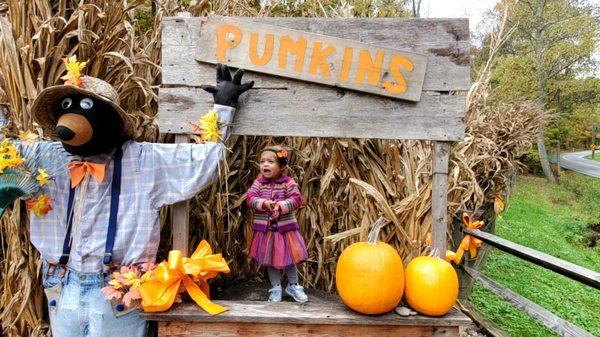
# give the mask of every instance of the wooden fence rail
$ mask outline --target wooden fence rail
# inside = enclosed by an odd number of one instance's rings
[[[496,248],[537,265],[545,268],[597,289],[600,289],[600,273],[588,269],[521,245],[512,242],[489,233],[478,230],[471,230],[462,228],[463,233],[471,235]],[[475,281],[479,283],[485,288],[494,293],[528,314],[536,320],[561,336],[569,337],[582,336],[587,337],[592,335],[579,327],[555,315],[551,312],[528,299],[506,288],[487,277],[477,270],[463,264],[460,268],[462,272]]]
[[[597,289],[600,289],[600,273],[588,269],[535,250],[512,242],[489,233],[478,230],[471,230],[463,228],[463,232],[473,236],[492,246],[510,254],[568,277]]]
[[[592,335],[579,327],[555,315],[551,312],[530,300],[506,288],[487,277],[478,271],[462,265],[463,270],[476,281],[480,283],[485,288],[503,298],[516,307],[525,312],[542,324],[561,336],[570,337],[592,337]]]

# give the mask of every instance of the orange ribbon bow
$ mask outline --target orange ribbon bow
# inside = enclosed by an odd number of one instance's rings
[[[454,252],[447,250],[446,253],[446,260],[454,262],[455,264],[459,264],[463,256],[465,251],[468,250],[471,258],[475,258],[477,255],[477,251],[482,245],[482,241],[468,234],[465,234],[456,252]],[[476,230],[480,228],[485,223],[482,221],[477,221],[473,222],[469,215],[466,213],[462,213],[462,221],[465,228],[472,230]]]
[[[168,260],[158,265],[154,277],[140,286],[139,291],[142,298],[142,309],[147,312],[162,312],[167,310],[171,307],[175,300],[181,285],[195,302],[204,310],[212,316],[229,310],[224,307],[210,301],[210,292],[207,280],[212,279],[220,273],[229,273],[230,269],[221,254],[212,254],[212,249],[204,239],[198,246],[190,258],[183,257],[182,251],[176,250],[170,250]],[[200,283],[199,287],[196,282]]]
[[[494,199],[494,210],[498,218],[502,219],[501,213],[505,210],[505,205],[503,200],[501,196],[497,195]]]
[[[106,164],[89,162],[73,161],[68,164],[70,172],[71,182],[71,187],[74,188],[82,181],[86,173],[90,174],[99,184],[104,180]]]

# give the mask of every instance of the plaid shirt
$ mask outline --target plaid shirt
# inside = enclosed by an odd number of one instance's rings
[[[122,180],[117,227],[113,256],[113,263],[126,265],[155,260],[160,240],[160,231],[158,217],[160,207],[191,198],[218,178],[218,166],[224,155],[225,146],[221,143],[189,144],[164,144],[128,141],[123,144]],[[79,160],[107,163],[104,181],[99,183],[88,175],[76,188],[73,215],[72,246],[68,267],[79,272],[98,272],[104,269],[103,260],[107,231],[111,195],[110,190],[114,162],[110,156],[104,155],[82,158],[68,154],[59,142],[39,142],[23,152],[40,154],[42,166],[62,165],[67,166],[70,161]],[[53,209],[44,218],[30,214],[30,239],[45,260],[51,263],[57,263],[62,252],[63,243],[66,233],[68,196],[70,187],[70,178],[68,170],[63,170],[42,190],[53,198]],[[224,120],[231,121],[234,109],[216,104],[214,108]]]

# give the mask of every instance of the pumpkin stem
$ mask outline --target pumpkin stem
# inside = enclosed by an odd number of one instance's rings
[[[441,260],[441,257],[439,253],[439,250],[437,248],[433,248],[430,252],[429,257],[440,258]]]
[[[375,244],[377,242],[379,235],[380,230],[386,225],[389,223],[389,219],[388,221],[385,217],[380,217],[372,226],[372,228],[368,235],[367,242],[371,244]]]

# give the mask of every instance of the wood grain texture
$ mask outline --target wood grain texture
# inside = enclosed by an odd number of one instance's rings
[[[254,337],[258,336],[271,337],[360,337],[377,337],[392,336],[415,337],[458,337],[458,328],[454,327],[443,328],[444,334],[434,334],[433,328],[420,326],[355,326],[333,325],[312,325],[308,324],[300,325],[285,324],[221,323],[196,323],[174,322],[160,322],[159,327],[159,337],[181,337],[186,336],[205,337]]]
[[[273,25],[236,18],[212,15],[202,22],[196,56],[196,60],[213,64],[224,63],[232,67],[294,79],[344,88],[412,101],[419,101],[423,84],[428,57],[422,54],[370,44]],[[404,92],[394,93],[384,88],[384,83],[389,81],[395,85],[399,83],[394,72],[399,70],[401,74],[401,83],[406,84]],[[288,52],[286,41],[294,42],[301,41],[303,45],[298,52],[302,56]],[[367,70],[374,63],[378,65],[372,68],[377,74],[377,80],[371,83],[366,75],[367,71],[360,73],[360,69]],[[397,64],[393,66],[391,61],[395,56],[410,65],[410,70]],[[251,34],[256,36],[256,45],[251,44]],[[341,78],[346,65],[345,79]],[[265,43],[268,35],[271,43]],[[365,62],[361,65],[361,53]],[[376,61],[379,54],[381,63]],[[236,35],[231,32],[240,33]]]
[[[458,327],[432,327],[432,337],[458,337],[460,336],[459,329]]]
[[[236,18],[249,22],[263,23],[370,44],[408,51],[426,55],[428,60],[423,89],[425,91],[466,91],[470,88],[469,33],[467,19],[414,19],[370,18],[338,19],[316,18]],[[162,63],[163,73],[162,84],[168,86],[178,85],[185,86],[198,86],[214,82],[214,66],[196,63],[195,56],[200,37],[200,25],[206,18],[195,17],[191,18],[165,17],[163,21],[162,40],[163,52]],[[272,87],[288,83],[285,79],[274,83],[274,76],[264,76],[257,79],[256,87]]]
[[[416,104],[379,98],[366,94],[342,95],[324,88],[316,88],[309,91],[302,89],[310,84],[299,83],[296,90],[250,90],[249,95],[242,99],[241,107],[236,111],[232,133],[240,135],[263,135],[286,136],[376,138],[395,139],[437,139],[458,141],[464,138],[464,117],[456,111],[464,110],[464,97],[424,93],[421,98],[421,103]],[[159,94],[159,120],[161,132],[172,133],[184,133],[191,132],[187,120],[196,120],[213,106],[203,89],[193,88],[161,88]],[[368,107],[363,104],[369,102]]]
[[[173,204],[172,238],[173,244],[173,249],[182,251],[184,256],[189,256],[189,200],[188,200]],[[189,143],[189,136],[183,134],[175,135],[175,143]]]
[[[143,313],[142,317],[147,320],[200,322],[215,323],[242,323],[299,324],[367,325],[431,326],[443,327],[448,326],[459,326],[469,323],[470,319],[458,310],[453,309],[443,317],[430,317],[421,315],[406,317],[402,317],[393,312],[382,315],[371,316],[359,314],[349,309],[339,301],[320,302],[316,305],[310,302],[303,304],[291,302],[283,302],[275,303],[263,301],[218,301],[214,301],[226,307],[230,310],[217,316],[210,316],[193,304],[177,304],[167,312],[159,313]]]
[[[480,283],[484,287],[489,290],[508,301],[516,307],[530,315],[533,318],[559,335],[566,337],[593,337],[590,333],[571,323],[566,321],[532,301],[506,288],[474,269],[468,267],[462,266],[467,273],[476,281]]]
[[[362,19],[352,20],[288,18],[247,18],[243,20],[267,23],[322,34],[421,53],[428,56],[428,64],[420,103],[414,103],[273,76],[249,72],[244,79],[256,81],[255,87],[241,100],[246,100],[237,113],[234,133],[243,134],[303,136],[449,140],[456,141],[464,139],[464,95],[447,95],[448,91],[463,91],[469,88],[468,40],[468,25],[466,20],[432,20]],[[162,51],[163,83],[160,93],[159,118],[161,132],[172,133],[189,132],[185,121],[197,118],[211,106],[212,97],[207,93],[196,89],[201,85],[215,83],[214,66],[197,62],[194,58],[199,36],[201,18],[164,18],[163,23],[163,47]],[[284,124],[294,124],[295,130],[279,131],[267,126],[283,123],[274,123],[295,114],[295,119]],[[347,126],[372,124],[377,126],[366,131],[354,132],[358,127],[345,131]],[[318,130],[313,134],[309,133],[314,124]]]
[[[497,324],[490,320],[481,313],[472,303],[467,300],[459,300],[462,309],[468,316],[472,318],[474,322],[487,336],[494,337],[511,337],[508,333],[501,329]]]
[[[470,230],[463,228],[463,232],[471,235],[482,240],[482,241],[508,253],[545,268],[551,270],[597,289],[600,289],[600,273],[557,258],[553,256],[535,250],[512,242],[489,233],[478,230]]]
[[[448,183],[449,142],[434,142],[432,170],[433,177],[432,190],[432,246],[437,256],[443,259],[445,255],[447,243],[448,213],[447,207]]]

